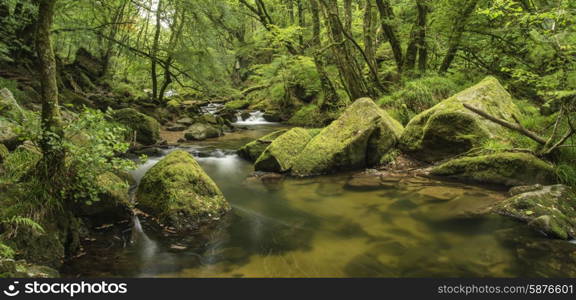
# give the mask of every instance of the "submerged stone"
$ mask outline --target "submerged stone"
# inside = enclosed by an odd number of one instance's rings
[[[255,170],[258,171],[283,173],[289,171],[292,167],[296,158],[313,137],[311,131],[301,128],[293,128],[275,139],[264,151],[255,162]]]
[[[378,164],[381,160],[396,144],[403,130],[401,125],[382,110],[369,98],[363,98],[357,100],[345,110],[341,116],[312,139],[296,159],[291,174],[298,176],[307,176],[338,172],[338,171],[359,169],[371,165]]]
[[[217,220],[231,208],[218,187],[199,165],[192,155],[186,152],[178,150],[173,152],[168,155],[146,173],[141,182],[137,192],[138,206],[144,211],[158,218],[164,223],[173,227],[180,231],[192,229],[203,223]]]
[[[517,153],[505,152],[495,154],[472,157],[467,157],[451,160],[443,164],[432,168],[430,174],[434,176],[438,176],[470,182],[507,185],[508,186],[538,184],[536,183],[547,184],[552,183],[554,179],[554,170],[552,165],[528,153]]]
[[[536,190],[522,193],[501,202],[494,206],[492,211],[502,215],[508,216],[526,222],[531,227],[552,237],[562,239],[572,239],[576,238],[576,194],[572,188],[564,185],[554,185],[550,186],[546,186]]]
[[[507,129],[482,117],[467,109],[462,105],[465,103],[501,119],[513,122],[513,114],[518,116],[519,112],[510,95],[494,77],[488,77],[479,83],[447,99],[414,117],[408,124],[400,140],[400,149],[418,159],[427,162],[434,162],[449,158],[466,152],[473,148],[482,146],[486,139],[493,138],[505,140],[508,135]]]
[[[264,136],[241,147],[237,152],[239,156],[249,161],[255,162],[269,145],[277,138],[288,131],[284,129],[283,130],[279,130]]]
[[[160,139],[160,123],[153,118],[130,108],[114,111],[112,115],[114,120],[115,121],[125,126],[129,131],[127,136],[132,136],[136,133],[136,141],[144,145],[149,145],[156,144]]]

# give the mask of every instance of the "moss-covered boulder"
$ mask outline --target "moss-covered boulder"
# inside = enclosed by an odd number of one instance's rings
[[[127,108],[119,110],[113,112],[112,116],[115,121],[125,126],[130,131],[128,136],[133,136],[134,132],[136,135],[136,141],[144,145],[152,145],[157,143],[160,139],[160,123],[155,119],[130,108]]]
[[[42,266],[29,263],[24,260],[0,259],[0,278],[59,278],[60,276],[59,272],[52,268],[46,266]]]
[[[282,173],[290,170],[296,158],[308,143],[317,133],[317,131],[302,129],[304,128],[293,128],[276,138],[264,151],[257,159],[254,166],[256,171],[273,172]]]
[[[496,213],[518,219],[527,223],[533,228],[552,237],[563,239],[572,239],[576,238],[576,194],[572,188],[562,185],[553,185],[551,186],[545,186],[530,192],[522,193],[499,203],[492,209]]]
[[[519,153],[505,152],[494,154],[461,158],[452,160],[432,168],[430,174],[434,176],[441,176],[446,178],[479,183],[499,184],[508,186],[538,184],[549,184],[553,182],[554,178],[554,170],[552,165],[528,153]]]
[[[2,164],[6,157],[7,158],[9,154],[9,151],[5,145],[0,143],[0,164]]]
[[[255,162],[269,145],[277,138],[288,131],[284,129],[283,130],[279,130],[271,133],[255,140],[241,147],[237,152],[239,156],[251,162]]]
[[[138,206],[144,211],[158,218],[164,223],[173,227],[179,231],[183,231],[195,228],[200,224],[218,219],[229,210],[230,206],[216,184],[204,171],[196,161],[193,156],[186,152],[177,150],[168,155],[146,173],[139,186],[137,193]]]
[[[233,110],[237,110],[244,109],[248,108],[250,104],[250,101],[241,99],[242,100],[234,100],[226,103],[224,107],[227,109]]]
[[[106,224],[129,219],[132,214],[129,193],[129,186],[127,182],[115,174],[110,172],[108,172],[97,176],[97,184],[101,190],[98,196],[98,201],[89,203],[81,203],[79,206],[78,215],[88,218],[94,225]]]
[[[0,117],[15,122],[22,122],[25,118],[23,110],[17,102],[10,90],[4,88],[0,90]]]
[[[18,146],[20,142],[19,137],[16,133],[15,130],[16,126],[14,123],[1,119],[0,120],[0,143],[5,145],[8,149],[13,149]]]
[[[204,140],[210,138],[215,138],[220,136],[223,134],[222,129],[210,124],[204,123],[195,123],[189,127],[185,134],[185,138],[190,141],[191,140],[199,140],[197,141]]]
[[[519,112],[510,95],[494,77],[488,77],[479,83],[447,99],[414,117],[408,124],[400,140],[400,149],[417,159],[428,162],[434,162],[449,158],[468,151],[473,148],[481,146],[487,138],[505,140],[508,133],[506,129],[466,109],[462,104],[467,104],[501,119],[513,122],[513,114],[518,116]]]
[[[298,176],[306,176],[323,174],[346,170],[359,169],[378,162],[396,145],[403,129],[399,123],[382,110],[370,98],[363,98],[355,101],[337,120],[333,122],[310,141],[294,161],[292,174]]]

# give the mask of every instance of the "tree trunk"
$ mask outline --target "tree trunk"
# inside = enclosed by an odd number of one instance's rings
[[[159,43],[161,31],[161,20],[162,0],[158,0],[156,12],[156,25],[154,38],[152,47],[151,52],[151,57],[156,57],[159,49]],[[158,83],[157,64],[157,60],[151,60],[151,71],[152,89],[152,93],[153,101],[157,101],[159,99],[158,90]]]
[[[398,37],[395,27],[392,25],[394,20],[394,16],[392,8],[388,0],[375,0],[381,17],[381,23],[382,29],[386,36],[389,42],[392,49],[395,60],[398,70],[398,72],[402,72],[403,62],[403,54],[401,44]]]
[[[337,0],[320,0],[326,9],[329,27],[332,38],[334,44],[333,49],[335,55],[336,63],[345,86],[352,100],[368,96],[372,96],[362,75],[362,72],[356,60],[351,52],[350,46],[346,42],[344,29],[339,17],[338,6]]]
[[[352,0],[344,0],[344,30],[351,33],[352,31]]]
[[[317,71],[319,75],[322,89],[324,96],[324,101],[320,105],[320,110],[326,110],[334,106],[339,102],[339,98],[336,92],[336,90],[325,69],[325,65],[323,57],[320,51],[322,47],[321,38],[320,39],[321,26],[319,8],[317,0],[310,0],[310,5],[312,16],[313,33],[312,42],[314,49],[314,60]]]
[[[427,62],[427,53],[426,34],[427,20],[428,8],[425,0],[416,0],[416,7],[418,12],[417,19],[411,34],[411,40],[406,51],[405,62],[405,70],[414,71],[418,57],[418,65],[421,72],[425,71]]]
[[[58,92],[56,62],[52,46],[51,35],[50,35],[56,0],[40,0],[39,3],[39,10],[36,39],[36,46],[41,87],[42,105],[41,123],[42,129],[42,138],[40,142],[40,146],[43,153],[43,157],[39,164],[38,170],[42,178],[48,180],[58,177],[64,166],[65,153],[61,143],[64,134],[63,129],[58,101],[59,94]]]
[[[450,36],[449,41],[449,47],[444,58],[439,70],[440,74],[446,73],[450,67],[455,57],[461,42],[465,29],[465,27],[471,14],[473,13],[479,0],[468,0],[464,5],[464,9],[459,17],[455,21],[453,26],[453,30]]]
[[[303,31],[305,27],[306,26],[305,17],[304,11],[303,0],[298,0],[298,18],[299,26]],[[304,47],[304,39],[302,31],[299,35],[299,43],[302,50]]]
[[[366,0],[365,3],[364,17],[363,32],[364,36],[365,52],[370,64],[377,66],[374,40],[375,40],[375,35],[373,23],[373,0]]]

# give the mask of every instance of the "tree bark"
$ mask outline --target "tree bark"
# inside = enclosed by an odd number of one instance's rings
[[[159,43],[161,32],[161,22],[162,0],[158,0],[156,11],[156,25],[154,38],[152,47],[151,52],[151,56],[156,57],[159,49]],[[158,90],[158,84],[157,63],[155,60],[151,60],[151,73],[152,89],[152,93],[153,101],[157,101],[159,99]]]
[[[427,53],[426,34],[427,20],[428,8],[425,0],[416,0],[417,15],[417,19],[411,34],[411,40],[406,51],[405,62],[405,70],[414,71],[418,59],[419,70],[422,72],[425,71],[427,62]]]
[[[443,74],[447,72],[456,56],[459,47],[464,33],[466,25],[470,16],[474,11],[479,0],[467,0],[464,4],[464,9],[461,14],[454,22],[453,29],[449,39],[449,46],[442,63],[439,69],[439,73]]]
[[[376,58],[375,43],[374,45],[375,35],[373,21],[373,0],[365,0],[365,4],[363,26],[364,41],[365,47],[365,52],[370,64],[377,66]]]
[[[392,25],[395,17],[391,6],[388,0],[375,0],[381,17],[381,23],[382,29],[386,36],[389,42],[392,49],[395,61],[397,66],[398,72],[402,72],[403,62],[403,54],[401,44],[396,31],[396,28]]]
[[[320,110],[326,110],[337,104],[339,100],[336,90],[325,69],[325,63],[321,51],[322,45],[320,35],[321,31],[321,27],[319,7],[317,0],[310,0],[310,5],[312,17],[313,33],[312,42],[314,50],[314,60],[317,71],[320,78],[321,85],[324,96],[324,101],[320,105]]]
[[[57,81],[57,77],[56,62],[51,39],[51,30],[56,0],[38,0],[39,8],[36,39],[36,49],[38,57],[39,77],[41,85],[42,107],[41,119],[42,135],[40,146],[43,153],[43,157],[39,164],[39,168],[40,176],[47,180],[58,176],[64,166],[65,152],[61,145],[61,142],[64,135],[58,100],[59,95]]]

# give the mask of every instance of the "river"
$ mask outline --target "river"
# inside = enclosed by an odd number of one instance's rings
[[[177,148],[191,152],[218,185],[234,209],[216,226],[183,238],[167,236],[145,220],[136,220],[124,230],[102,229],[101,238],[85,243],[86,254],[69,262],[62,272],[68,277],[361,277],[554,277],[575,276],[573,255],[576,245],[567,242],[550,240],[530,230],[524,225],[500,216],[481,216],[474,214],[480,208],[505,198],[505,192],[484,187],[445,182],[419,177],[400,176],[387,178],[378,187],[371,184],[374,177],[361,177],[351,180],[353,173],[302,179],[287,179],[264,182],[249,177],[254,167],[233,152],[249,141],[277,129],[281,126],[255,120],[241,124],[251,128],[220,138]],[[138,180],[161,158],[152,158],[132,174]]]

